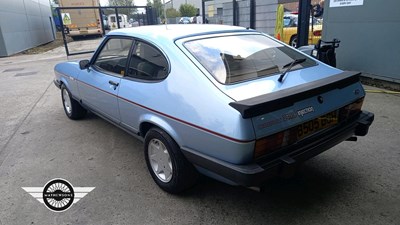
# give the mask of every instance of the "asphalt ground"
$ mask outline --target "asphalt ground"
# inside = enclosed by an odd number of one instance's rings
[[[286,224],[341,224],[400,224],[400,94],[368,93],[364,105],[364,109],[375,113],[375,120],[368,136],[359,138],[358,142],[345,142],[306,162],[294,177],[289,179],[273,179],[266,184],[261,193],[241,187],[234,187],[203,177],[195,187],[179,196],[167,194],[157,187],[146,168],[142,143],[123,131],[92,114],[82,121],[71,121],[64,115],[59,90],[53,84],[53,68],[56,63],[68,60],[61,49],[45,54],[0,58],[0,224]],[[76,187],[94,187],[96,188],[65,212],[52,212],[25,191],[21,187],[42,187],[53,178],[65,178]]]

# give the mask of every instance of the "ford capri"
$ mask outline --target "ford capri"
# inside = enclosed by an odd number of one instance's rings
[[[362,110],[365,92],[360,82],[360,73],[344,71],[328,66],[265,34],[255,30],[232,26],[216,25],[161,25],[119,29],[108,33],[90,60],[60,63],[55,66],[55,85],[60,88],[63,107],[68,118],[75,120],[82,119],[90,111],[138,138],[144,142],[144,156],[149,171],[156,184],[165,191],[178,194],[194,185],[200,173],[228,184],[259,188],[267,179],[287,173],[301,163],[344,141],[356,141],[358,136],[366,136],[374,118],[374,114]]]

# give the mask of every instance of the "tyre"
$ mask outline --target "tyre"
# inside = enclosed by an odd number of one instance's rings
[[[61,89],[61,94],[63,106],[65,112],[68,118],[72,119],[73,120],[77,120],[82,118],[86,116],[87,110],[82,107],[79,102],[72,98],[71,95],[71,94],[64,84],[62,84]]]
[[[194,185],[198,177],[198,173],[192,164],[185,158],[176,142],[165,132],[163,130],[156,128],[152,128],[147,133],[145,137],[144,148],[145,158],[148,169],[153,179],[162,190],[173,194],[177,194],[189,188]]]
[[[296,47],[297,43],[297,35],[293,35],[290,40],[289,45],[293,47]]]

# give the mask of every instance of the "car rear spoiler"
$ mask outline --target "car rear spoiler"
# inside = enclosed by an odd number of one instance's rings
[[[360,81],[360,72],[347,71],[325,78],[304,84],[272,93],[266,94],[252,98],[230,103],[229,105],[239,111],[243,118],[249,118],[257,116],[291,106],[296,102],[315,96],[334,89],[341,89],[355,83]]]

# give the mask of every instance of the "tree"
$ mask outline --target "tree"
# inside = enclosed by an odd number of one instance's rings
[[[192,17],[196,15],[197,14],[197,10],[194,5],[188,4],[181,4],[179,10],[180,13],[182,17]]]
[[[147,0],[147,6],[151,6],[156,12],[158,17],[164,18],[163,5],[161,1],[162,0],[156,0],[150,1],[152,0]]]
[[[133,0],[109,0],[109,6],[135,6]],[[128,17],[129,18],[132,16],[130,15],[134,13],[138,10],[133,8],[128,9],[129,8],[125,9],[118,9],[118,12],[122,14],[126,14]]]
[[[180,12],[173,8],[169,8],[165,10],[167,11],[166,12],[167,18],[174,18],[182,16],[180,14]]]
[[[134,6],[134,4],[133,0],[109,0],[109,5],[112,6]]]
[[[52,15],[54,19],[55,20],[59,20],[57,12],[55,8],[59,6],[59,0],[53,0],[50,2],[51,6]]]

